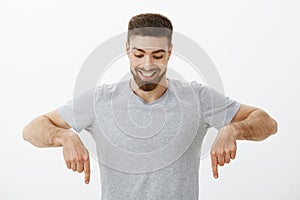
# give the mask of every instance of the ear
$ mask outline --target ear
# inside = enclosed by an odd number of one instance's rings
[[[128,42],[126,42],[126,53],[129,59],[130,48]]]
[[[171,43],[168,49],[168,55],[167,60],[169,60],[172,53],[173,44]]]

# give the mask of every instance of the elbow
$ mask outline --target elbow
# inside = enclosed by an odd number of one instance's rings
[[[29,143],[30,139],[29,124],[27,125],[23,128],[22,134],[23,140],[28,141]]]
[[[24,140],[37,147],[41,147],[43,146],[39,145],[38,138],[35,138],[37,137],[33,134],[32,125],[30,122],[29,124],[24,127],[23,130],[22,134],[23,140]]]
[[[36,125],[35,124],[37,119],[35,119],[33,120],[26,125],[23,129],[22,134],[23,140],[28,141],[26,142],[32,143],[34,142],[36,137],[35,134],[34,135]]]
[[[273,134],[277,133],[278,129],[278,124],[276,120],[272,119],[270,120],[272,120],[271,125],[272,123],[271,127],[271,131],[272,129],[271,134]]]
[[[269,131],[266,131],[264,135],[262,135],[259,139],[258,137],[256,141],[260,141],[264,140],[268,138],[272,135],[276,134],[277,132],[277,122],[273,119],[271,117],[271,120],[269,124],[269,129],[266,129]]]
[[[265,116],[265,119],[264,119],[266,127],[266,129],[269,137],[270,136],[276,134],[278,130],[278,124],[276,120],[272,118],[269,114],[264,111],[263,112]]]
[[[267,132],[269,133],[266,135],[266,138],[277,133],[278,129],[278,124],[276,120],[275,120],[271,117],[269,117],[269,124],[268,122],[269,126],[267,127],[269,127]]]
[[[266,117],[265,120],[265,132],[264,130],[265,134],[259,139],[262,140],[263,140],[267,138],[272,135],[276,134],[278,130],[278,124],[276,120],[275,120],[270,116],[266,113],[264,114],[266,114],[265,117]]]

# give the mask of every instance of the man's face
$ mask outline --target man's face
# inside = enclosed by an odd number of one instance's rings
[[[134,81],[135,81],[139,88],[145,91],[150,91],[156,88],[156,87],[161,81],[161,80],[166,78],[166,73],[168,61],[170,57],[172,46],[168,46],[168,41],[167,37],[159,37],[137,36],[133,36],[130,40],[126,45],[127,54],[129,58],[130,62],[130,69],[133,76]]]

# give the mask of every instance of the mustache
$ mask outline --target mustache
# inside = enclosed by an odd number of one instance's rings
[[[157,69],[146,70],[142,68],[137,68],[139,69],[135,69],[135,71],[139,71],[148,72],[160,71],[162,69],[157,68]]]
[[[136,68],[135,70],[136,72],[140,71],[145,72],[156,72],[156,71],[160,72],[162,70],[159,68],[155,68],[148,70],[147,70],[143,68]]]
[[[143,68],[156,69],[163,68],[167,67],[167,64],[163,64],[153,63],[149,64],[143,63],[138,65],[137,64],[136,68]]]

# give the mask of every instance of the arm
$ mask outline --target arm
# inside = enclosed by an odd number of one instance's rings
[[[88,184],[90,177],[90,168],[89,155],[87,149],[85,148],[78,135],[69,129],[71,128],[64,120],[57,111],[53,111],[38,117],[33,120],[27,125],[23,129],[23,139],[38,147],[63,147],[63,154],[67,167],[75,171],[81,172],[85,171],[85,183]]]
[[[70,130],[68,129],[72,128],[61,118],[57,112],[54,111],[47,114],[38,117],[33,120],[27,125],[24,127],[23,132],[23,139],[38,147],[58,147],[63,146],[63,142],[66,137],[69,137],[75,134]]]
[[[229,128],[230,126],[231,132],[236,135],[235,136],[237,140],[247,140],[260,141],[265,139],[271,135],[276,133],[277,131],[277,122],[273,119],[264,111],[260,109],[245,105],[241,105],[241,108],[232,120],[228,126]]]
[[[264,111],[260,109],[245,105],[241,105],[240,109],[229,124],[221,128],[217,138],[211,150],[211,155],[212,167],[213,173],[215,178],[218,178],[218,165],[222,166],[226,163],[230,163],[230,159],[234,159],[236,154],[237,147],[236,140],[247,140],[260,141],[264,139],[277,132],[277,122],[273,119]]]

